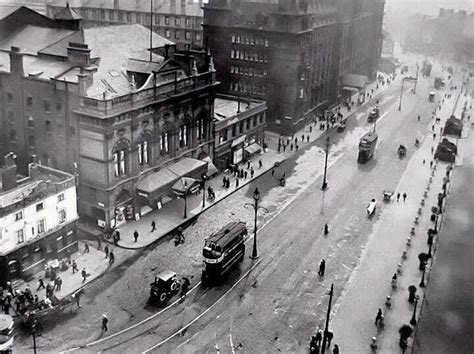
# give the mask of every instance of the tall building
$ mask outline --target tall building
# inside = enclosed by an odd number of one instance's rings
[[[267,125],[272,130],[287,134],[293,133],[314,117],[314,113],[326,108],[334,102],[338,96],[343,96],[345,89],[356,89],[344,77],[351,78],[355,75],[373,77],[377,64],[382,42],[383,0],[368,1],[364,0],[292,0],[235,0],[211,0],[204,7],[204,44],[211,52],[215,60],[218,78],[222,82],[221,91],[232,94],[266,100],[268,106]]]
[[[79,210],[83,216],[101,227],[113,226],[164,204],[172,194],[171,185],[184,175],[200,178],[207,165],[201,158],[213,156],[213,138],[212,134],[214,93],[217,83],[212,58],[203,51],[179,50],[169,41],[154,33],[152,39],[153,49],[149,50],[150,30],[139,24],[82,28],[82,19],[68,6],[54,18],[54,26],[27,23],[0,41],[0,116],[3,150],[16,152],[22,165],[26,165],[35,154],[43,164],[79,174]]]
[[[65,258],[72,253],[78,250],[75,224],[78,219],[75,176],[41,165],[34,162],[30,164],[28,176],[17,175],[17,168],[14,154],[10,153],[5,156],[4,166],[0,170],[0,285],[4,286],[7,281],[34,274],[43,269],[49,260]]]
[[[198,49],[202,48],[202,21],[203,17],[202,0],[100,0],[48,0],[47,5],[47,14],[53,18],[67,4],[82,16],[84,27],[104,26],[130,24],[141,24],[148,28],[152,27],[154,32],[174,42],[181,48],[188,44],[192,48]]]

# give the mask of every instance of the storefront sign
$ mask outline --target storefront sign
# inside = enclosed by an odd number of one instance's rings
[[[244,149],[240,148],[233,151],[233,164],[237,164],[241,162],[243,158],[243,150]]]

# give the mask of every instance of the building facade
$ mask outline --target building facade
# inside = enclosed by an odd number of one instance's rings
[[[241,100],[234,96],[228,96],[220,95],[215,99],[214,108],[214,116],[215,142],[214,161],[218,169],[223,170],[242,162],[263,151],[265,144],[266,112],[266,102],[255,100]]]
[[[7,281],[31,275],[43,269],[49,260],[66,258],[72,253],[78,250],[75,224],[78,219],[75,176],[35,163],[29,164],[29,176],[18,178],[16,166],[14,160],[15,156],[12,152],[6,156],[2,172],[2,187],[0,191],[0,284],[4,286]]]
[[[202,5],[202,0],[197,1],[189,0],[169,0],[165,1],[157,0],[107,0],[103,1],[83,0],[54,0],[47,3],[47,14],[52,17],[62,10],[67,2],[83,19],[83,23],[85,27],[103,26],[130,24],[140,24],[150,28],[151,25],[154,32],[174,42],[179,46],[190,45],[191,48],[202,49],[202,22],[203,16]]]

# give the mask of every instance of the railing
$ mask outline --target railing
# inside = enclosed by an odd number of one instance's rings
[[[139,107],[155,101],[165,99],[169,97],[213,84],[215,81],[213,71],[174,81],[168,81],[162,84],[158,83],[157,86],[148,88],[137,92],[114,98],[104,100],[85,97],[81,99],[81,103],[78,109],[80,113],[87,113],[106,116],[118,113]]]

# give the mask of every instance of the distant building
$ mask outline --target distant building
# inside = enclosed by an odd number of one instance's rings
[[[79,172],[79,210],[83,219],[105,228],[115,226],[161,205],[173,196],[171,186],[180,176],[189,175],[199,178],[208,166],[200,158],[213,157],[213,109],[215,88],[218,84],[212,58],[203,51],[179,50],[168,40],[156,34],[152,37],[152,51],[148,50],[150,30],[138,24],[82,28],[82,18],[68,5],[54,19],[54,28],[28,23],[0,42],[0,116],[3,151],[16,151],[24,166],[37,154],[41,163],[67,171]],[[161,179],[164,170],[172,170],[164,183]]]
[[[47,14],[53,18],[68,3],[76,12],[82,16],[84,27],[105,26],[131,24],[140,24],[149,28],[151,24],[154,32],[172,41],[182,48],[186,45],[196,49],[202,49],[202,26],[203,12],[201,7],[203,6],[202,0],[196,1],[188,0],[147,0],[52,0],[47,3]]]
[[[17,176],[17,168],[14,161],[15,155],[11,153],[6,156],[1,172],[0,199],[0,285],[4,286],[7,281],[31,275],[43,269],[49,260],[64,258],[78,250],[75,224],[78,219],[75,177],[73,175],[34,163],[29,164],[29,177]]]
[[[383,1],[339,0],[335,2],[328,0],[313,1],[301,0],[296,1],[244,0],[235,1],[211,0],[204,7],[204,47],[209,48],[215,60],[218,78],[222,83],[220,90],[224,93],[266,100],[268,107],[267,124],[270,129],[285,134],[292,134],[314,118],[314,114],[325,109],[336,101],[352,83],[344,79],[344,75],[361,75],[373,80],[381,49],[382,39]]]
[[[214,107],[215,143],[214,160],[217,167],[222,170],[226,169],[231,165],[236,165],[257,154],[263,152],[264,140],[264,132],[266,125],[266,103],[261,101],[248,99],[246,100],[235,97],[223,95],[216,97]]]

